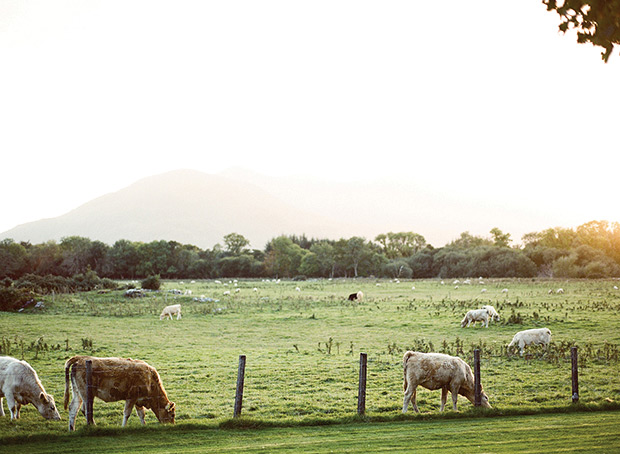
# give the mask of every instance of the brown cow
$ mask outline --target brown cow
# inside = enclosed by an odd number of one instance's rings
[[[106,402],[125,400],[124,416],[122,426],[125,426],[134,406],[142,424],[145,424],[145,407],[151,409],[161,423],[174,423],[175,413],[175,404],[169,401],[160,379],[157,370],[143,361],[123,358],[101,358],[86,356],[74,356],[65,362],[65,385],[64,408],[67,409],[69,398],[69,374],[73,389],[73,393],[69,411],[69,430],[75,430],[75,417],[86,397],[86,360],[92,360],[92,375],[93,397],[97,397]]]
[[[431,390],[442,389],[440,412],[444,409],[447,398],[448,391],[452,393],[453,408],[456,412],[458,395],[461,394],[473,403],[475,390],[474,383],[474,376],[469,365],[460,358],[438,353],[424,353],[408,351],[404,354],[403,362],[404,372],[404,392],[403,413],[406,413],[410,401],[412,402],[414,411],[419,412],[416,401],[416,389],[419,385]],[[483,407],[491,408],[486,394],[481,389],[481,403]]]

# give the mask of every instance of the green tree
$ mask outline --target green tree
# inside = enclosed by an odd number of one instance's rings
[[[92,261],[91,253],[92,241],[88,238],[77,236],[70,236],[61,238],[60,247],[63,258],[62,267],[64,276],[72,276],[80,273],[84,273],[90,268],[92,268]]]
[[[602,54],[602,59],[607,63],[615,45],[620,45],[620,0],[542,0],[548,11],[555,11],[560,17],[559,30],[564,33],[569,29],[575,29],[577,33],[577,43],[589,43],[606,49]]]
[[[247,247],[251,243],[243,235],[235,233],[231,233],[224,236],[224,241],[227,252],[232,255],[236,256],[244,253]]]
[[[368,242],[363,238],[359,237],[353,237],[347,240],[341,240],[338,242],[339,246],[339,253],[342,264],[345,270],[349,269],[353,271],[353,276],[358,278],[361,265],[367,265],[370,269],[378,260],[377,254],[373,248],[372,244]]]
[[[30,260],[30,271],[39,275],[61,275],[61,266],[63,259],[60,245],[53,240],[51,240],[44,243],[33,245],[29,252]]]
[[[28,262],[28,255],[25,247],[21,244],[15,242],[11,239],[6,239],[1,241],[0,242],[0,279],[7,277],[14,279],[18,277],[27,270]]]
[[[381,234],[376,236],[375,240],[381,247],[383,252],[388,259],[394,259],[398,258],[409,257],[422,249],[426,246],[426,240],[422,235],[412,232],[389,232],[386,234]]]
[[[335,272],[336,262],[335,248],[331,243],[326,240],[322,240],[310,246],[310,252],[303,257],[300,267],[300,273],[308,276],[321,277],[333,277]]]
[[[122,239],[115,242],[108,252],[108,266],[110,269],[109,274],[115,278],[133,278],[137,277],[137,268],[140,263],[141,259],[138,248],[139,248],[139,244],[125,239]]]
[[[266,247],[265,266],[268,273],[273,276],[286,277],[291,277],[297,274],[303,258],[308,251],[296,244],[289,238],[285,236],[280,236],[270,241]]]
[[[469,249],[484,245],[490,245],[493,243],[489,240],[481,237],[475,236],[466,231],[466,232],[461,233],[460,237],[447,245],[446,247],[454,249]]]
[[[500,247],[508,247],[511,241],[509,233],[504,234],[499,228],[495,227],[490,231],[492,236],[493,240],[495,246]]]

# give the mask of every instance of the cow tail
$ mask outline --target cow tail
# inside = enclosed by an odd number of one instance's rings
[[[403,391],[406,391],[407,389],[408,384],[407,379],[407,362],[409,358],[409,357],[413,356],[414,353],[412,351],[408,351],[404,354],[403,361],[404,381],[403,387]]]
[[[64,404],[64,409],[67,409],[70,397],[70,378],[69,376],[71,367],[79,360],[75,356],[66,361],[65,366],[65,381]]]

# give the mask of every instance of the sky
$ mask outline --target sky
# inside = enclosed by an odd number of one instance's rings
[[[576,43],[575,35],[558,33],[558,15],[547,11],[540,0],[519,2],[499,0],[426,2],[414,1],[185,1],[89,0],[55,1],[1,0],[0,5],[0,154],[1,232],[27,222],[61,215],[92,199],[123,188],[144,177],[186,167],[214,174],[236,166],[271,176],[309,176],[355,184],[378,180],[413,182],[428,191],[506,207],[527,206],[539,214],[549,212],[549,226],[574,227],[590,220],[620,221],[617,176],[620,159],[620,58],[617,48],[607,65],[602,62],[600,48]],[[513,226],[497,224],[508,233]]]

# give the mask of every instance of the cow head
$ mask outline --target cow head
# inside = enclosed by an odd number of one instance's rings
[[[489,402],[488,396],[483,392],[485,391],[481,391],[481,406],[487,408],[492,408]]]
[[[175,414],[175,402],[169,402],[164,406],[159,408],[157,412],[157,416],[158,420],[162,423],[169,423],[174,424]]]
[[[43,392],[41,392],[39,396],[39,402],[36,406],[41,415],[46,419],[59,420],[61,419],[60,415],[56,407],[55,402],[52,396]]]

